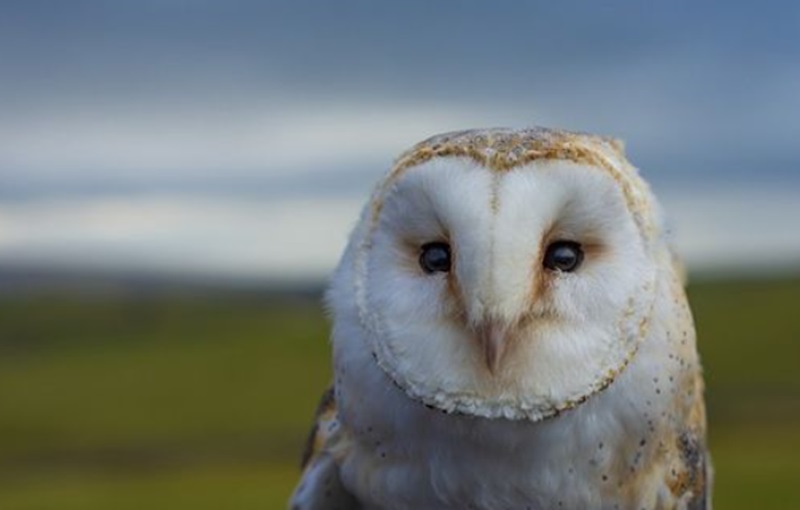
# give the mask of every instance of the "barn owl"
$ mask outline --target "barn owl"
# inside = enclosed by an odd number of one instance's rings
[[[615,139],[564,131],[538,128],[473,130],[434,136],[404,153],[378,185],[355,227],[326,297],[333,319],[334,384],[320,405],[304,459],[304,473],[289,503],[292,510],[563,509],[703,509],[710,508],[710,461],[706,449],[703,386],[691,314],[684,294],[682,272],[665,238],[657,202]]]

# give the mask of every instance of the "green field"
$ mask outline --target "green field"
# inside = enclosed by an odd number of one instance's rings
[[[281,509],[298,475],[298,457],[315,403],[330,376],[326,320],[313,300],[276,298],[228,291],[217,293],[80,294],[40,293],[0,299],[0,509]],[[800,280],[702,283],[690,288],[707,378],[712,450],[716,469],[715,507],[723,509],[800,509],[800,494],[794,486],[800,479]]]

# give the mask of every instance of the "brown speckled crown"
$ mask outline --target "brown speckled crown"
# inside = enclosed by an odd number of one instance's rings
[[[613,152],[615,156],[624,159],[621,143],[615,139],[575,132],[537,127],[524,129],[494,128],[459,131],[437,135],[418,144],[400,156],[393,171],[399,171],[437,157],[468,157],[485,167],[498,171],[508,170],[538,159],[562,159],[602,166],[607,165],[600,153],[604,150]]]

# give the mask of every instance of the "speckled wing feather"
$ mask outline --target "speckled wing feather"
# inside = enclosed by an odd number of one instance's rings
[[[675,508],[690,510],[708,510],[712,509],[711,500],[711,489],[713,478],[712,468],[706,443],[706,420],[704,403],[702,399],[695,399],[688,414],[684,427],[679,428],[674,438],[672,448],[674,461],[666,464],[673,466],[665,474],[665,485],[675,499]],[[695,394],[702,394],[704,386],[702,376],[698,372],[690,383]]]
[[[331,388],[323,395],[317,408],[314,425],[309,435],[301,463],[303,471],[300,481],[290,500],[289,510],[360,510],[361,506],[353,496],[345,489],[340,480],[337,459],[346,454],[348,442],[343,431],[339,426],[333,388]]]
[[[711,510],[710,488],[711,470],[705,445],[695,435],[687,434],[680,437],[680,448],[684,468],[679,489],[683,491],[682,497],[686,510]]]

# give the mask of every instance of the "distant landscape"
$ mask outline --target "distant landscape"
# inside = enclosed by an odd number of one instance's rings
[[[282,508],[298,476],[299,454],[317,398],[330,381],[328,325],[319,302],[321,285],[276,288],[155,278],[0,271],[0,509],[247,509]],[[706,374],[712,450],[716,474],[715,507],[725,509],[782,509],[800,507],[796,483],[800,476],[800,313],[800,277],[757,279],[697,279],[690,289]]]

